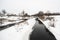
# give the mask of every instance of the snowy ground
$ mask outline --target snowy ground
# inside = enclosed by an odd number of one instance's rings
[[[18,25],[13,26],[9,28],[5,29],[1,31],[0,32],[0,40],[29,40],[29,35],[32,31],[32,27],[33,27],[36,21],[35,22],[35,18],[31,18],[33,19],[30,19],[27,21]]]
[[[34,25],[36,22],[35,18],[32,18],[27,21],[18,25],[13,26],[9,28],[5,29],[1,31],[0,32],[0,40],[29,40],[29,36],[33,30],[32,29]],[[54,23],[52,20],[48,20],[42,21],[40,18],[40,22],[41,20],[42,22],[51,33],[55,36],[57,40],[60,40],[60,16],[55,16],[54,19]],[[54,24],[54,27],[53,27],[49,25]]]
[[[55,16],[54,19],[54,21],[50,20],[46,20],[44,21],[41,20],[46,27],[56,38],[58,40],[60,40],[60,16]],[[54,24],[54,28],[53,26],[49,26],[51,25]]]

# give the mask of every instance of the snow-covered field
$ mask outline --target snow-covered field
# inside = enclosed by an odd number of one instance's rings
[[[43,23],[50,32],[54,35],[57,40],[60,40],[60,16],[56,16],[55,15],[54,20],[55,21],[49,20],[42,21]],[[54,24],[54,28],[53,26],[49,26],[51,25]]]
[[[32,18],[27,21],[18,25],[13,26],[9,28],[5,29],[1,31],[0,32],[0,40],[29,40],[29,36],[32,31],[32,29],[36,21],[35,22],[35,18]]]
[[[13,26],[9,28],[5,29],[1,31],[0,32],[0,40],[29,40],[29,36],[33,30],[34,29],[32,29],[34,25],[36,22],[35,18],[31,18],[25,22],[18,25]],[[60,16],[55,16],[54,18],[54,22],[53,20],[48,20],[48,19],[44,21],[40,19],[40,20],[46,27],[56,38],[58,40],[60,40]],[[54,24],[54,27],[50,25]]]

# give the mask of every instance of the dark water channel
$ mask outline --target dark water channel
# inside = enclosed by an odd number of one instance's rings
[[[30,40],[56,40],[54,36],[55,35],[51,35],[53,34],[47,30],[49,29],[44,28],[46,27],[39,21],[36,21],[35,26],[32,28],[34,29],[30,36]],[[38,23],[40,22],[40,24]]]

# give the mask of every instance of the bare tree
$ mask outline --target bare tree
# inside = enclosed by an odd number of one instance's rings
[[[6,14],[6,11],[4,10],[2,10],[3,14]]]

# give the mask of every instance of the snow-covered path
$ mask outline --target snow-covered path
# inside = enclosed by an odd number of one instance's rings
[[[27,21],[18,25],[13,26],[9,28],[5,29],[1,31],[0,32],[0,40],[29,40],[29,35],[32,31],[32,27],[33,27],[36,21],[35,22],[35,18],[31,18],[33,19],[30,19]]]

